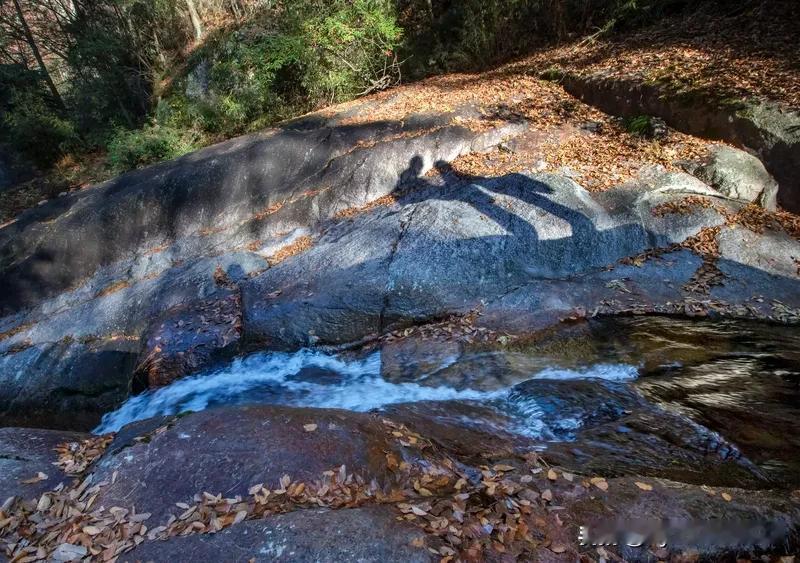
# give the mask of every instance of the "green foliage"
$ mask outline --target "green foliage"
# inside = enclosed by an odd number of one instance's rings
[[[197,148],[197,139],[194,134],[169,127],[148,125],[140,129],[134,130],[119,129],[113,135],[108,147],[108,158],[113,170],[118,173],[161,161],[178,157]]]
[[[625,120],[624,124],[627,131],[632,134],[645,137],[647,136],[651,136],[655,128],[655,124],[653,119],[651,116],[643,115],[633,117]]]
[[[72,123],[56,107],[38,72],[25,69],[15,65],[0,65],[0,82],[4,85],[0,94],[0,131],[3,137],[8,140],[17,151],[25,155],[39,166],[46,167],[53,163],[60,155],[62,151],[76,146],[80,141]]]
[[[393,60],[393,53],[402,36],[402,31],[397,24],[392,3],[387,0],[335,0],[300,2],[295,4],[290,36],[305,48],[302,83],[312,100],[316,102],[325,100],[336,101],[350,98],[363,91],[380,86]]]
[[[362,91],[381,86],[394,60],[394,49],[401,37],[390,0],[298,0],[280,11],[269,12],[237,31],[210,38],[194,56],[191,67],[195,70],[178,83],[159,115],[159,122],[178,127],[193,127],[214,134],[229,135],[258,128],[308,110],[320,104],[350,99]],[[205,79],[207,84],[195,85]]]

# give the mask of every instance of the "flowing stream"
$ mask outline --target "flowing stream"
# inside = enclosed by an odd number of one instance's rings
[[[105,415],[96,433],[115,431],[132,422],[152,417],[230,405],[260,403],[362,411],[415,408],[417,419],[457,421],[464,428],[531,439],[557,463],[595,464],[598,470],[623,471],[631,464],[651,469],[671,458],[676,471],[702,472],[707,463],[720,463],[720,479],[746,482],[750,477],[731,477],[730,463],[764,480],[800,483],[800,330],[759,324],[645,318],[595,322],[572,328],[544,341],[515,342],[507,346],[456,346],[429,342],[400,354],[392,346],[360,356],[336,356],[309,349],[291,353],[264,352],[237,359],[218,368],[130,398],[117,410]]]

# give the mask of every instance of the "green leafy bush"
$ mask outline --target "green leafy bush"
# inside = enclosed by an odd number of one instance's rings
[[[80,140],[71,121],[57,108],[43,84],[38,72],[25,69],[15,65],[0,65],[0,83],[4,84],[0,91],[0,133],[14,148],[39,166],[45,168],[52,164],[65,151],[77,146]]]
[[[158,121],[176,127],[195,127],[213,134],[228,135],[259,128],[308,110],[321,104],[347,100],[362,92],[389,86],[400,77],[395,51],[401,37],[391,0],[297,0],[279,10],[269,11],[234,32],[219,33],[195,53],[190,68],[208,65],[207,91],[187,95],[186,82],[195,79],[190,75],[178,82]]]
[[[113,170],[118,173],[161,161],[178,157],[197,148],[197,134],[169,127],[148,125],[140,129],[134,130],[119,129],[114,133],[108,147],[108,160]]]

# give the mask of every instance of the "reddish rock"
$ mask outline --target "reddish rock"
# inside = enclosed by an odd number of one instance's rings
[[[275,488],[282,476],[289,475],[291,479],[311,482],[321,479],[323,472],[345,465],[348,473],[358,473],[368,484],[373,478],[380,484],[390,484],[393,475],[387,467],[386,453],[393,453],[396,459],[413,461],[414,450],[402,447],[377,415],[325,409],[308,409],[277,406],[252,406],[212,409],[177,419],[169,430],[154,434],[130,447],[113,451],[100,461],[95,476],[97,480],[110,480],[114,472],[119,472],[116,482],[104,490],[97,502],[107,506],[136,506],[138,511],[152,513],[151,527],[156,525],[177,509],[174,503],[190,501],[195,494],[205,492],[246,496],[251,485],[263,483]]]
[[[237,291],[221,291],[213,296],[170,309],[153,325],[141,354],[135,377],[150,387],[165,386],[177,379],[191,374],[237,352],[242,329],[241,299]]]

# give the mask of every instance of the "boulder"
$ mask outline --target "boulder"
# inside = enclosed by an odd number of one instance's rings
[[[727,197],[747,203],[757,203],[766,209],[774,211],[776,207],[778,185],[758,158],[742,150],[724,145],[716,145],[711,148],[709,160],[695,172],[698,177]]]
[[[378,416],[337,410],[295,408],[276,406],[253,406],[211,409],[175,419],[164,432],[145,434],[147,438],[128,447],[111,449],[98,463],[95,473],[97,479],[110,481],[113,473],[119,474],[116,482],[103,490],[98,501],[106,506],[136,506],[138,511],[152,513],[151,527],[164,522],[170,514],[177,512],[176,502],[190,502],[195,494],[207,492],[231,497],[237,495],[247,496],[250,487],[261,483],[275,488],[284,474],[296,481],[319,481],[326,470],[338,470],[344,464],[348,473],[357,473],[368,483],[374,479],[380,485],[390,485],[394,476],[385,463],[387,453],[393,452],[398,460],[413,460],[413,453],[404,452]]]
[[[35,429],[6,427],[0,429],[0,504],[12,496],[19,496],[29,500],[36,498],[46,491],[53,489],[61,483],[66,484],[73,480],[52,464],[59,459],[54,449],[61,443],[79,441],[89,437],[89,435],[71,432]],[[46,476],[41,480],[37,478],[39,472]]]
[[[7,425],[34,425],[44,427],[89,430],[99,423],[103,413],[118,407],[130,394],[131,376],[139,349],[139,341],[113,337],[96,341],[79,341],[67,338],[57,342],[32,345],[16,352],[0,356],[0,420]]]
[[[390,506],[369,506],[363,508],[335,510],[307,509],[269,517],[265,519],[245,522],[212,535],[195,535],[161,541],[146,542],[119,559],[126,562],[174,561],[178,560],[247,562],[252,561],[287,562],[350,561],[382,563],[388,561],[428,562],[434,560],[423,544],[424,534],[420,529],[408,523],[397,521],[398,512]]]

